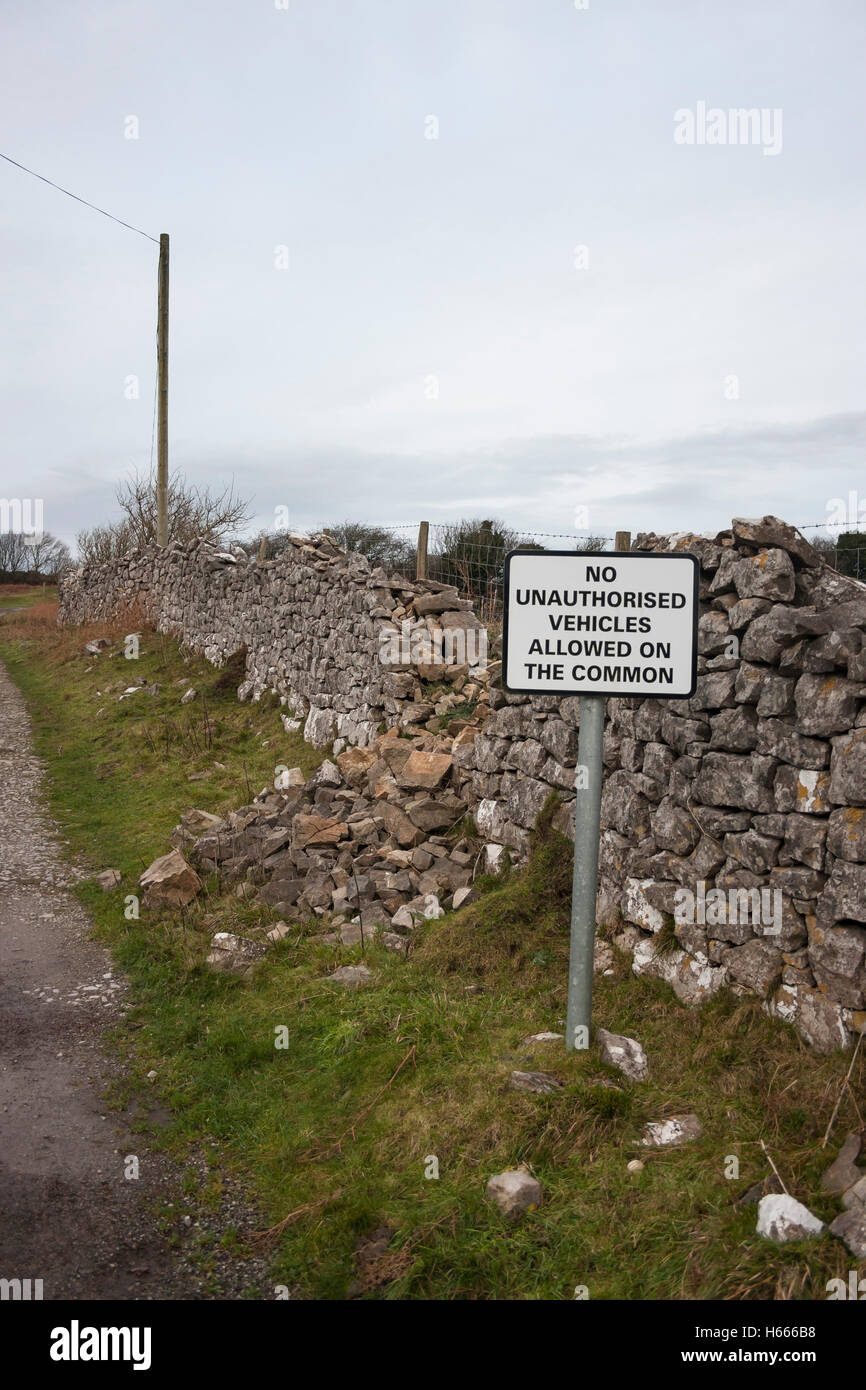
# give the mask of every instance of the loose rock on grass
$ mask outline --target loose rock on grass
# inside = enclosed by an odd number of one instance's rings
[[[535,1209],[541,1204],[543,1192],[540,1182],[524,1169],[504,1171],[489,1178],[486,1188],[487,1195],[507,1217],[516,1218]]]
[[[617,1035],[603,1028],[597,1028],[596,1036],[602,1061],[615,1067],[630,1079],[637,1081],[646,1080],[648,1076],[648,1064],[645,1052],[641,1044],[637,1041],[624,1035]]]
[[[373,978],[373,972],[364,964],[350,965],[341,967],[327,978],[331,981],[349,988],[357,988],[370,982]]]
[[[802,1204],[788,1194],[772,1194],[762,1198],[758,1205],[757,1234],[779,1243],[808,1238],[818,1235],[825,1229],[824,1224]]]
[[[215,971],[243,976],[252,974],[270,948],[266,945],[228,932],[220,932],[213,936],[211,942],[211,950],[206,959],[206,964]]]
[[[822,1176],[821,1183],[825,1190],[839,1194],[844,1193],[859,1181],[864,1175],[863,1171],[856,1167],[855,1161],[860,1152],[861,1144],[860,1134],[849,1133],[842,1146],[836,1159]]]
[[[509,1083],[511,1089],[533,1092],[539,1094],[555,1092],[562,1089],[562,1083],[556,1078],[546,1073],[515,1070],[510,1074]]]
[[[641,1143],[647,1147],[670,1147],[680,1145],[697,1139],[702,1134],[702,1127],[697,1115],[691,1113],[672,1116],[662,1121],[650,1122],[646,1125]]]
[[[858,1260],[866,1259],[866,1208],[858,1203],[848,1210],[837,1216],[828,1228],[831,1234],[842,1240],[853,1257]]]

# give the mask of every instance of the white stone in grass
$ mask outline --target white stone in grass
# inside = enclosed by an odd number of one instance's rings
[[[824,1224],[797,1200],[785,1194],[771,1194],[761,1198],[758,1207],[757,1234],[779,1243],[816,1236],[824,1230]]]
[[[293,788],[305,786],[306,779],[300,767],[293,767],[291,768],[284,768],[279,772],[276,783],[276,790],[283,791]]]
[[[644,1049],[638,1041],[624,1035],[617,1035],[600,1027],[596,1034],[602,1061],[615,1067],[631,1080],[642,1081],[648,1077],[648,1063]]]
[[[650,1122],[646,1125],[641,1143],[646,1147],[668,1147],[682,1144],[696,1139],[702,1134],[702,1127],[696,1114],[688,1114],[672,1116],[662,1121]]]
[[[538,1207],[542,1200],[543,1191],[540,1183],[524,1169],[504,1171],[491,1177],[488,1181],[486,1188],[487,1195],[506,1216],[515,1218]]]

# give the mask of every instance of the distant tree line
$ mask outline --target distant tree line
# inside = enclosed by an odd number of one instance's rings
[[[0,533],[0,583],[35,584],[43,582],[55,582],[62,570],[71,563],[69,550],[65,543],[46,532],[26,536],[19,531],[10,530]]]

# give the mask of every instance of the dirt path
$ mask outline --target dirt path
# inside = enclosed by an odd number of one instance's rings
[[[22,697],[0,663],[0,1239],[0,1278],[42,1279],[44,1299],[148,1299],[217,1297],[199,1270],[169,1247],[152,1213],[155,1201],[176,1202],[181,1235],[184,1229],[177,1195],[179,1174],[164,1157],[148,1153],[141,1136],[131,1136],[122,1117],[108,1112],[101,1098],[106,1084],[121,1065],[103,1052],[103,1034],[126,1010],[125,981],[114,972],[108,952],[90,939],[91,920],[69,890],[75,873],[62,858],[59,833],[39,803],[42,772],[32,749],[28,716]],[[242,1271],[227,1271],[227,1297],[238,1296],[264,1273],[255,1260]],[[138,1156],[140,1178],[124,1177],[124,1158]],[[250,1224],[233,1201],[227,1219],[236,1226]]]

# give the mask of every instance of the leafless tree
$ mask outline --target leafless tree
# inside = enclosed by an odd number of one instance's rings
[[[44,531],[26,547],[29,553],[29,572],[47,579],[53,579],[72,562],[69,549],[64,542]]]
[[[387,528],[360,522],[345,521],[332,524],[327,528],[335,543],[348,552],[361,552],[373,566],[382,565],[389,569],[400,570],[415,563],[415,543]]]
[[[102,526],[97,526],[89,530],[80,531],[76,538],[79,562],[83,564],[102,564],[134,549],[128,522],[124,520]]]
[[[0,573],[7,576],[24,571],[27,564],[27,548],[23,534],[17,531],[10,530],[5,532],[0,532]]]
[[[249,503],[237,495],[233,483],[217,494],[191,484],[178,472],[169,479],[167,504],[168,518],[168,541],[185,543],[200,537],[220,546],[249,520]],[[157,534],[156,474],[147,476],[136,473],[119,485],[115,495],[123,515],[118,521],[80,532],[77,538],[80,559],[86,563],[100,563],[156,542]]]

